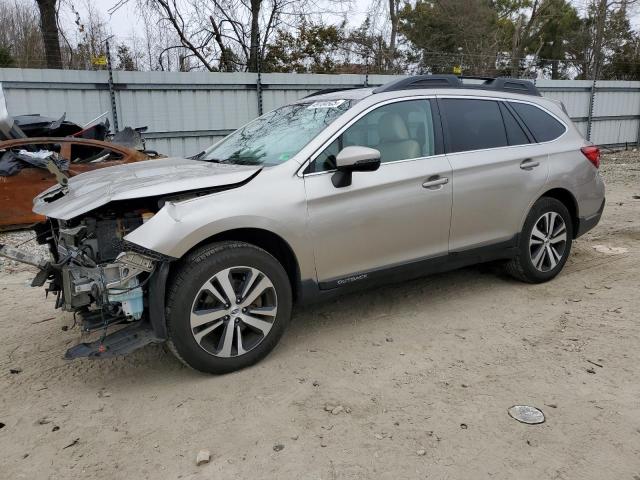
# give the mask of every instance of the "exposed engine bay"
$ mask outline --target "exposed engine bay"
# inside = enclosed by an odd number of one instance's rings
[[[38,258],[28,258],[21,251],[0,245],[1,255],[37,266],[41,269],[31,286],[41,286],[47,284],[46,293],[56,295],[56,307],[74,314],[74,319],[79,322],[83,332],[102,331],[101,340],[92,344],[81,344],[67,351],[67,358],[82,356],[111,356],[127,352],[155,340],[164,340],[153,333],[150,322],[148,305],[149,299],[148,291],[150,282],[158,266],[163,264],[163,257],[155,252],[141,253],[140,248],[125,241],[124,237],[153,216],[153,212],[143,209],[126,212],[103,208],[89,215],[69,221],[49,220],[47,224],[40,224],[36,230],[39,243],[48,244],[51,254],[51,261]],[[116,335],[119,345],[110,345],[107,328],[117,324],[126,324],[130,327],[128,333]]]
[[[136,253],[123,251],[123,239],[126,234],[132,231],[143,223],[142,216],[133,214],[118,218],[102,218],[86,217],[75,226],[68,226],[63,221],[54,240],[60,267],[61,287],[59,291],[59,307],[67,311],[79,311],[91,315],[91,306],[101,310],[100,314],[127,321],[140,319],[144,310],[142,288],[154,270],[154,260]]]

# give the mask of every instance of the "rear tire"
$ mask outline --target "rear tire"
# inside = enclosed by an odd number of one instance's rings
[[[168,290],[166,313],[168,336],[168,346],[177,358],[190,367],[206,373],[223,374],[250,366],[262,359],[274,348],[284,332],[290,320],[292,305],[292,294],[290,282],[282,265],[271,255],[258,247],[242,242],[220,242],[203,247],[191,253],[182,260]]]
[[[507,263],[506,270],[513,277],[528,283],[542,283],[550,280],[559,274],[566,262],[571,250],[573,234],[573,226],[570,214],[564,204],[555,198],[541,197],[532,207],[526,219],[519,241],[519,254]]]

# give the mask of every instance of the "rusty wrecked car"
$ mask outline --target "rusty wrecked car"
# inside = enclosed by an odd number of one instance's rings
[[[68,177],[102,168],[131,163],[155,157],[154,152],[136,150],[116,143],[90,139],[69,137],[63,138],[40,137],[38,138],[24,138],[0,141],[0,231],[24,228],[36,223],[44,221],[45,217],[32,212],[34,197],[57,183],[56,175],[47,169],[47,162],[51,159]]]
[[[57,183],[56,171],[64,172],[66,178],[97,169],[131,163],[157,157],[157,152],[147,150],[142,134],[147,127],[137,128],[126,127],[110,137],[108,118],[100,121],[106,112],[82,126],[66,118],[66,113],[58,118],[52,118],[39,114],[9,115],[3,89],[0,83],[0,231],[24,228],[45,220],[43,216],[33,213],[33,200],[35,196]]]

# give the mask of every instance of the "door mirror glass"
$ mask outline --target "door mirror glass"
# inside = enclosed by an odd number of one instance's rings
[[[337,188],[345,187],[352,184],[352,172],[364,172],[377,170],[380,166],[380,152],[372,148],[360,146],[348,146],[341,150],[336,157],[336,171],[332,177],[332,183]]]

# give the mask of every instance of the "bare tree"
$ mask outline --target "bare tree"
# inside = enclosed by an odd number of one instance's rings
[[[74,35],[74,45],[69,44],[70,54],[69,64],[70,68],[83,69],[105,68],[104,66],[94,65],[93,61],[95,58],[104,56],[106,52],[105,40],[108,36],[107,25],[107,21],[90,1],[86,0],[84,6],[84,10],[82,14],[72,5],[70,6],[71,10],[75,17],[75,30],[68,32]]]
[[[587,13],[580,32],[578,32],[579,41],[572,47],[572,53],[581,71],[580,76],[586,79],[598,79],[601,74],[608,57],[627,40],[630,30],[628,23],[628,11],[632,6],[637,5],[638,0],[590,0],[586,6]],[[619,20],[623,20],[622,25]]]
[[[40,22],[45,51],[47,68],[62,69],[62,57],[60,48],[56,6],[57,0],[36,0],[40,13]]]
[[[542,26],[546,20],[550,9],[551,0],[534,0],[530,5],[527,12],[520,10],[516,11],[513,21],[514,25],[511,46],[511,77],[518,77],[520,73],[520,65],[521,59],[528,55],[526,49],[532,44]],[[543,46],[543,39],[540,37],[532,56],[536,57]]]
[[[266,52],[278,29],[295,26],[299,18],[320,14],[315,0],[137,0],[140,8],[155,12],[160,24],[168,26],[178,35],[178,42],[166,51],[181,48],[188,51],[188,57],[196,59],[200,65],[210,71],[233,71],[245,69],[249,71],[258,71]],[[349,0],[329,0],[324,7],[325,14],[334,5],[348,4]],[[121,0],[119,6],[128,0]]]
[[[593,69],[592,67],[591,77],[594,81],[597,79],[600,67],[602,63],[603,51],[603,38],[609,4],[614,3],[607,0],[598,0],[596,11],[594,45],[593,51],[594,53]]]
[[[393,68],[396,55],[397,43],[398,25],[399,19],[398,15],[398,11],[400,4],[400,0],[389,0],[389,20],[390,26],[389,49],[389,54],[387,58],[387,69],[392,69]]]
[[[171,24],[175,31],[179,36],[181,44],[186,48],[192,52],[209,71],[214,71],[215,69],[202,50],[206,43],[203,44],[197,37],[202,36],[198,34],[192,36],[190,30],[189,26],[180,10],[177,0],[150,0],[152,4],[154,2],[164,15],[166,20]],[[198,33],[202,33],[201,29]],[[194,41],[194,36],[196,37]]]
[[[43,39],[40,28],[40,15],[35,3],[26,3],[15,0],[0,0],[0,36],[0,45],[7,49],[13,61],[13,66],[20,68],[41,68],[46,66]]]

